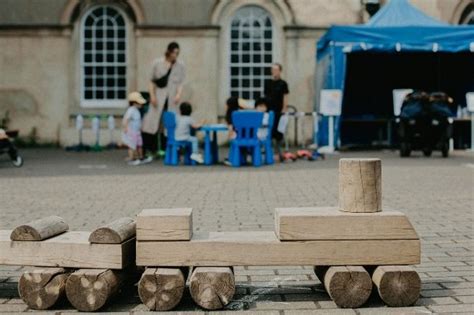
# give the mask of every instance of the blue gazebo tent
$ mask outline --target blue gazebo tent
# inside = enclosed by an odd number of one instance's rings
[[[321,89],[343,89],[343,119],[345,114],[354,116],[374,117],[383,106],[384,115],[392,114],[391,90],[397,88],[423,88],[429,90],[449,88],[457,89],[453,93],[461,94],[474,89],[474,26],[454,26],[433,19],[414,7],[406,0],[391,0],[364,25],[340,26],[332,26],[317,44],[317,65],[315,83],[316,96],[315,109],[319,109],[319,98]],[[328,145],[327,126],[327,118],[323,117],[319,123],[318,145]],[[340,122],[338,118],[335,125],[336,142],[338,138]],[[449,85],[453,83],[453,75],[459,81],[456,88]],[[414,67],[415,71],[407,71],[407,66]],[[401,72],[403,68],[407,73],[404,78]],[[459,96],[459,104],[465,102]],[[423,69],[427,74],[423,78]]]

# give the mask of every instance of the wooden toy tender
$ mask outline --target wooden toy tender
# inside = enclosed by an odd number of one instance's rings
[[[92,232],[68,231],[69,227],[61,217],[51,216],[22,225],[11,231],[4,230],[0,231],[0,264],[9,265],[36,266],[40,268],[24,272],[19,281],[18,288],[20,296],[31,309],[43,310],[51,307],[59,300],[66,296],[74,307],[82,311],[94,311],[100,309],[118,290],[123,283],[125,273],[124,269],[130,265],[134,265],[135,253],[135,221],[130,218],[123,218],[101,227]]]

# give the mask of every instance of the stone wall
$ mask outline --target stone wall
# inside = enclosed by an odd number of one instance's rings
[[[116,0],[131,10],[138,10],[129,22],[130,40],[128,79],[130,90],[147,90],[151,64],[154,59],[163,55],[167,44],[175,39],[182,47],[180,59],[187,65],[187,75],[183,99],[189,101],[194,105],[196,118],[214,122],[224,114],[224,102],[228,95],[227,55],[228,51],[227,32],[231,15],[242,5],[252,4],[261,5],[272,14],[275,30],[275,61],[282,62],[284,69],[283,75],[290,85],[290,104],[297,106],[298,110],[309,112],[313,110],[316,42],[331,24],[351,24],[364,22],[368,18],[361,9],[360,0],[219,0]],[[84,109],[79,106],[79,22],[68,20],[79,0],[46,0],[33,2],[29,0],[2,0],[0,14],[0,73],[0,118],[8,109],[11,119],[11,127],[20,129],[24,136],[35,127],[41,140],[71,143],[71,137],[75,134],[70,116],[80,112],[88,114],[96,113],[121,115],[125,109]],[[472,0],[410,0],[413,4],[435,18],[457,23],[463,8]],[[97,3],[109,3],[105,0],[101,0]]]
[[[0,36],[0,46],[2,50],[0,54],[0,107],[0,118],[8,111],[11,119],[10,128],[15,129],[20,129],[22,135],[26,135],[36,128],[38,137],[45,141],[57,141],[60,129],[67,120],[70,101],[70,97],[68,81],[70,76],[69,69],[70,37],[56,34],[48,34],[44,36],[19,34],[15,36]]]

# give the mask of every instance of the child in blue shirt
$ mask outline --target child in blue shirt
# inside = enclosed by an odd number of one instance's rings
[[[191,135],[191,129],[197,129],[201,127],[203,123],[197,124],[191,116],[192,112],[192,108],[191,104],[187,102],[182,102],[179,107],[180,114],[176,116],[176,120],[175,139],[178,141],[188,141],[192,143],[192,153],[190,158],[200,164],[204,163],[203,156],[199,153],[198,140],[196,137]]]

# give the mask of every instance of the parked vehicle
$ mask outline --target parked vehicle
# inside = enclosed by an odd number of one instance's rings
[[[408,157],[415,150],[421,150],[426,157],[430,156],[435,149],[441,151],[443,157],[448,157],[449,153],[449,140],[452,136],[452,126],[450,118],[453,114],[451,109],[452,99],[443,92],[435,92],[430,95],[425,92],[420,91],[415,91],[407,96],[402,106],[399,122],[398,130],[400,138],[400,157]]]

